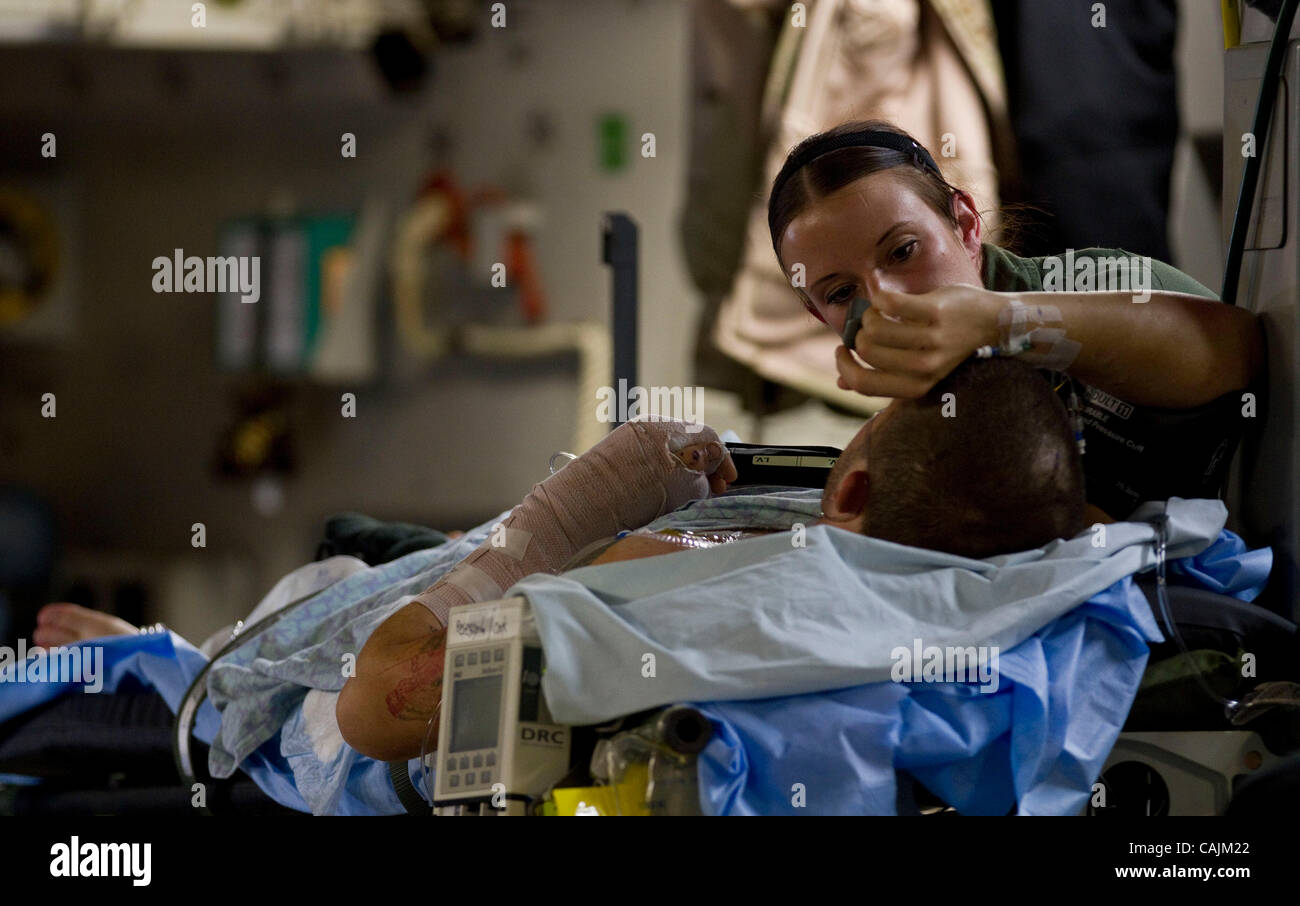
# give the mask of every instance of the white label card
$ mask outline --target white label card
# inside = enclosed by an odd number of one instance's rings
[[[512,598],[506,600],[468,606],[452,608],[449,615],[449,630],[446,645],[451,646],[467,643],[510,639],[518,637],[524,603],[524,598]]]

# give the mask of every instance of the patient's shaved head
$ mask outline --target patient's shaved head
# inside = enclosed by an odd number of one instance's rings
[[[873,537],[978,559],[1042,546],[1057,538],[1071,538],[1084,528],[1085,498],[1081,460],[1065,408],[1042,373],[1012,359],[972,360],[963,363],[919,400],[896,400],[853,440],[829,481],[824,499],[828,518],[837,499],[856,506],[856,493],[834,490],[840,481],[852,485],[852,470],[866,468],[865,514],[857,529]]]

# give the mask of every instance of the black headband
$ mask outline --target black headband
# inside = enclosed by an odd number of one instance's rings
[[[810,161],[825,154],[848,147],[861,146],[891,149],[913,157],[918,165],[931,170],[942,178],[942,174],[931,155],[917,142],[896,133],[880,131],[858,131],[833,136],[814,143],[787,160],[774,182],[770,198],[774,200],[787,180]]]

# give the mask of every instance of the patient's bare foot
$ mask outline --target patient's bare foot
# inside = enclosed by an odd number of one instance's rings
[[[33,643],[41,648],[72,644],[80,641],[109,636],[137,634],[138,629],[120,618],[71,603],[52,603],[44,606],[37,614],[37,625],[33,635]]]

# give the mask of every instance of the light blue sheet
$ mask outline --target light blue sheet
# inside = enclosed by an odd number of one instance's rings
[[[208,661],[205,655],[182,637],[168,632],[106,638],[79,643],[83,649],[102,648],[103,679],[97,695],[153,688],[172,710],[176,711],[185,692]],[[15,682],[16,669],[11,668],[0,675],[0,723],[63,694],[84,694],[79,682]],[[295,788],[286,765],[270,750],[251,752],[243,767],[264,791],[283,804],[306,811],[308,807]],[[194,735],[207,743],[218,732],[219,716],[209,705],[197,714]]]
[[[526,595],[534,609],[548,664],[542,685],[552,714],[562,723],[589,724],[664,704],[688,700],[722,701],[798,694],[891,680],[894,649],[922,638],[925,646],[991,646],[1007,652],[1044,626],[1130,574],[1154,566],[1153,528],[1138,521],[1106,525],[1105,544],[1095,545],[1091,532],[1035,550],[977,560],[904,546],[824,526],[807,528],[802,548],[794,545],[794,533],[773,534],[713,548],[575,570],[563,575],[535,574],[517,583],[509,593]],[[1220,501],[1172,498],[1169,502],[1169,558],[1190,557],[1208,548],[1225,525],[1226,509]],[[653,653],[657,670],[653,680],[642,677],[643,659]],[[1136,520],[1164,505],[1148,505],[1133,515]]]
[[[1224,530],[1210,547],[1193,558],[1186,558],[1169,562],[1168,576],[1171,583],[1188,584],[1235,597],[1246,602],[1253,602],[1264,589],[1271,570],[1273,557],[1271,548],[1249,549],[1237,534]]]
[[[395,814],[403,812],[384,763],[365,758],[346,746],[329,766],[316,763],[302,721],[301,702],[313,687],[337,692],[343,686],[342,653],[357,653],[376,625],[405,603],[404,596],[423,590],[478,546],[505,513],[472,529],[455,541],[350,575],[291,612],[263,633],[251,634],[247,643],[226,655],[209,671],[209,695],[196,714],[194,736],[211,746],[208,770],[217,778],[230,777],[241,767],[267,794],[286,807],[325,814]],[[82,645],[103,647],[103,693],[150,688],[157,690],[173,711],[208,661],[200,650],[173,632],[87,641]],[[0,674],[0,722],[80,687],[77,683],[15,682],[15,668]],[[411,768],[418,778],[418,758]]]
[[[530,598],[547,655],[543,687],[553,714],[562,723],[587,724],[675,702],[699,702],[718,732],[700,759],[701,805],[709,814],[893,814],[896,803],[895,769],[909,770],[951,805],[968,814],[1004,814],[1018,803],[1021,814],[1074,814],[1081,808],[1124,722],[1147,661],[1149,643],[1163,640],[1146,601],[1129,576],[1154,565],[1153,528],[1132,521],[1107,526],[1105,537],[1089,533],[1036,550],[977,561],[896,545],[826,527],[808,529],[804,547],[794,546],[791,533],[750,540],[718,548],[524,579],[510,591]],[[1248,552],[1223,528],[1227,513],[1220,501],[1174,499],[1168,502],[1170,558],[1191,558],[1181,571],[1249,601],[1267,579],[1272,552]],[[989,646],[999,650],[999,683],[992,695],[971,683],[890,683],[894,649],[933,646]],[[1149,504],[1132,517],[1141,521],[1166,507]],[[647,655],[653,655],[654,675],[646,676]]]
[[[215,663],[207,678],[210,701],[221,714],[221,732],[212,742],[208,768],[215,777],[228,777],[241,767],[262,785],[264,777],[249,768],[248,759],[256,753],[269,762],[281,762],[295,789],[295,801],[280,800],[282,804],[319,814],[397,814],[403,811],[383,763],[364,757],[344,744],[326,763],[317,758],[300,705],[312,688],[337,693],[345,683],[344,656],[356,657],[374,629],[482,543],[505,512],[450,542],[348,576]]]
[[[448,544],[351,575],[213,665],[208,682],[211,701],[222,717],[220,734],[213,742],[208,766],[214,777],[227,777],[256,752],[265,762],[287,764],[298,792],[293,801],[279,800],[284,804],[321,814],[401,813],[402,809],[383,765],[344,746],[323,760],[313,747],[311,730],[300,707],[309,689],[339,691],[345,680],[340,667],[345,655],[358,653],[374,628],[483,542],[505,512]],[[722,528],[739,524],[783,530],[796,521],[812,522],[819,510],[820,493],[756,488],[714,499],[697,501],[650,524],[654,527]],[[409,770],[419,789],[424,776],[418,757],[410,761]]]
[[[129,688],[151,687],[157,690],[174,712],[184,692],[208,660],[192,645],[173,632],[107,638],[81,643],[82,648],[102,648],[103,684],[98,694],[110,694],[122,687]],[[81,694],[82,683],[66,682],[17,682],[16,669],[0,670],[0,723],[74,690]]]
[[[807,548],[792,548],[790,533],[657,560],[658,570],[632,562],[525,580],[546,627],[551,698],[598,714],[633,700],[700,701],[707,697],[746,699],[704,706],[721,731],[700,760],[704,805],[714,813],[791,809],[788,777],[806,777],[807,812],[892,810],[892,771],[875,770],[890,751],[941,795],[947,778],[956,785],[949,800],[971,811],[997,811],[999,789],[1021,794],[1022,808],[1059,811],[1068,804],[1055,792],[1070,786],[1057,775],[1096,777],[1086,753],[1106,748],[1111,725],[1123,718],[1145,661],[1145,639],[1158,639],[1145,604],[1127,593],[1122,573],[1067,616],[1028,629],[1015,614],[986,609],[995,581],[988,563],[922,552],[822,528],[807,531]],[[353,575],[213,666],[210,689],[224,716],[212,766],[241,766],[283,805],[329,814],[393,814],[402,810],[382,765],[345,747],[324,762],[313,751],[300,705],[309,690],[342,688],[341,655],[359,650],[375,626],[484,540],[494,518],[458,541]],[[931,627],[954,614],[975,632],[1021,644],[1001,653],[1001,673],[1011,682],[994,695],[975,695],[972,709],[959,684],[909,685],[864,681],[864,656],[885,644],[845,645],[842,633],[860,630],[861,614],[830,593],[841,579],[878,595],[930,581],[932,589],[974,591],[974,600],[957,609],[920,602]],[[1269,574],[1270,551],[1249,552],[1223,527],[1222,505],[1215,501],[1174,501],[1170,559],[1202,554],[1171,567],[1202,584],[1250,601]],[[169,635],[111,640],[110,690],[121,677],[157,687],[173,707],[205,661],[185,640]],[[701,529],[747,525],[781,529],[816,518],[818,492],[781,492],[758,498],[729,497],[697,502],[654,524]],[[1058,576],[1081,595],[1122,567],[1111,556],[1058,546],[988,562],[1011,567],[1026,590],[1035,572],[1049,590]],[[636,682],[602,683],[593,703],[568,691],[610,652],[595,645],[612,644],[625,674],[632,653]],[[1139,525],[1109,526],[1107,547],[1140,566],[1149,565],[1150,530]],[[0,717],[17,713],[62,690],[0,685]],[[1104,681],[1073,685],[1059,668],[1067,653],[1076,669],[1096,670]],[[641,653],[675,647],[658,661],[655,680],[640,677]],[[1026,736],[1021,727],[1071,727],[1067,746],[1056,746],[1051,731]],[[987,798],[969,802],[967,776],[994,777],[997,764],[1002,781],[974,784]],[[758,560],[780,547],[790,569],[764,570]],[[200,715],[199,738],[214,740],[217,711]],[[748,603],[727,589],[730,574],[754,594]],[[559,614],[555,602],[577,589],[574,613]],[[801,725],[839,744],[802,743]],[[1079,701],[1081,687],[1107,691],[1096,703]],[[761,646],[749,657],[737,656],[738,639]],[[1017,772],[1004,768],[1012,747],[1020,751]],[[819,645],[833,641],[831,660],[820,664]],[[1110,701],[1114,714],[1089,715]],[[784,687],[817,692],[792,696]]]
[[[1141,594],[1127,577],[1000,656],[1001,685],[995,694],[984,694],[968,683],[874,683],[836,691],[753,701],[696,705],[714,722],[717,733],[699,759],[702,807],[706,814],[895,814],[897,795],[895,769],[908,771],[963,815],[1002,815],[1016,807],[1019,814],[1071,815],[1080,811],[1127,715],[1147,659],[1147,643],[1161,639]],[[803,791],[802,805],[796,805],[795,789]]]

